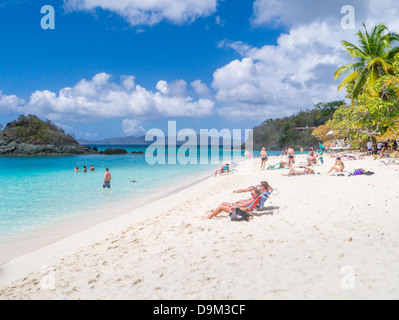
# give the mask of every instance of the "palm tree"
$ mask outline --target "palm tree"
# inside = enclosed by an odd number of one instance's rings
[[[349,74],[342,82],[338,88],[339,92],[344,87],[353,85],[352,96],[352,104],[357,97],[363,92],[367,92],[373,96],[377,96],[381,93],[375,92],[374,87],[375,82],[381,77],[394,71],[392,65],[395,55],[399,53],[399,47],[392,48],[392,43],[399,40],[399,34],[392,32],[388,32],[388,28],[382,24],[375,26],[370,35],[364,23],[363,24],[365,31],[364,33],[360,31],[356,34],[359,39],[359,44],[358,46],[346,41],[342,42],[345,49],[347,50],[351,57],[355,58],[355,62],[344,66],[338,69],[334,76],[335,81],[343,74]]]

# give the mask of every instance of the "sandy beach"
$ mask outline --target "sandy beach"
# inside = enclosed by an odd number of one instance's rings
[[[84,231],[16,259],[0,267],[0,299],[266,299],[399,299],[399,194],[399,166],[382,164],[380,160],[365,159],[345,162],[347,171],[362,168],[375,172],[373,176],[330,176],[325,174],[334,163],[334,159],[326,157],[326,164],[315,169],[320,175],[284,177],[286,170],[260,171],[260,158],[240,163],[235,173],[215,178],[211,172],[209,179],[137,209],[127,214]],[[266,210],[247,222],[231,222],[225,213],[212,220],[203,219],[223,201],[232,201],[249,198],[249,194],[233,194],[233,190],[254,185],[264,180],[277,190],[268,201]],[[270,157],[267,165],[273,165],[280,161],[280,157]],[[301,162],[305,157],[300,155],[296,162]]]

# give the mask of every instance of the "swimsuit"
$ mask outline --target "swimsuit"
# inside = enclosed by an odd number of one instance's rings
[[[103,188],[111,188],[110,183],[110,181],[104,181]]]

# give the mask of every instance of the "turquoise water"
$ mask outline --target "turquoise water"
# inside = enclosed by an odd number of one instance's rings
[[[186,178],[197,176],[199,172],[207,172],[212,173],[216,166],[211,164],[205,165],[148,165],[143,155],[134,155],[130,154],[116,156],[94,155],[59,157],[0,157],[0,238],[25,234],[37,227],[57,222],[97,208],[111,208],[122,201],[129,200],[133,205],[137,199],[157,195],[158,190],[166,190],[174,182],[181,180],[182,184],[189,184],[191,180]],[[111,189],[102,190],[105,168],[109,168],[112,175]],[[91,163],[96,168],[95,172],[82,173],[83,166],[90,168]],[[127,151],[145,151],[145,148],[132,148],[126,147]],[[75,165],[79,167],[80,173],[73,172]],[[99,147],[100,151],[107,147]],[[130,183],[133,179],[137,183]]]
[[[23,236],[38,227],[58,222],[64,219],[82,215],[89,210],[108,208],[113,209],[119,202],[128,201],[133,205],[140,199],[157,195],[160,190],[168,190],[176,181],[181,185],[186,185],[198,178],[198,173],[205,173],[211,175],[220,165],[209,164],[205,165],[149,165],[143,155],[134,155],[130,154],[116,156],[94,155],[59,157],[0,157],[0,239],[12,236]],[[105,168],[109,168],[112,175],[111,189],[102,190]],[[96,168],[95,172],[82,173],[83,166],[90,168],[91,163]],[[125,147],[129,153],[133,151],[145,151],[145,148],[133,148]],[[74,173],[74,166],[79,166],[80,173]],[[109,146],[97,147],[102,151]],[[130,183],[133,179],[137,183]]]

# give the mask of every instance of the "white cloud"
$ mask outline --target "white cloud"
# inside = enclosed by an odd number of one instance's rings
[[[18,96],[12,95],[4,95],[0,89],[0,109],[1,113],[8,114],[6,113],[20,112],[20,111],[22,107],[20,107],[24,104],[24,100],[17,97]]]
[[[77,120],[96,119],[102,119],[134,116],[135,117],[155,119],[165,117],[183,117],[208,116],[213,113],[214,102],[207,99],[194,100],[189,96],[185,94],[186,88],[186,81],[178,80],[173,82],[159,81],[155,93],[135,84],[134,76],[122,76],[120,85],[112,81],[110,75],[105,73],[99,73],[90,80],[81,80],[72,88],[68,87],[61,89],[58,94],[47,90],[34,92],[24,107],[24,113],[33,113],[57,121],[61,119]]]
[[[125,135],[130,136],[136,136],[144,134],[146,131],[146,129],[141,126],[139,121],[135,119],[134,120],[126,119],[122,121],[122,128]]]
[[[216,11],[217,4],[217,0],[64,0],[64,6],[67,11],[91,11],[99,8],[117,13],[129,22],[132,26],[145,25],[152,26],[164,20],[171,22],[175,24],[180,24],[193,21],[201,17],[205,17],[210,15]]]
[[[196,80],[192,82],[191,83],[191,87],[194,89],[196,93],[202,96],[209,96],[210,94],[210,90],[207,85],[200,80]]]
[[[333,74],[341,66],[352,61],[342,46],[342,40],[357,42],[355,35],[365,21],[370,28],[379,23],[385,23],[390,30],[399,32],[399,5],[392,0],[384,0],[348,1],[344,2],[307,0],[300,1],[292,0],[279,1],[275,0],[256,0],[254,4],[254,15],[252,19],[253,26],[284,26],[289,28],[289,32],[280,35],[276,45],[267,45],[258,48],[242,42],[223,40],[218,43],[218,47],[232,49],[241,55],[241,59],[234,60],[214,73],[212,86],[216,91],[216,99],[220,104],[219,112],[223,115],[239,119],[243,117],[255,119],[273,118],[288,115],[317,103],[344,98],[345,92],[337,92],[338,82],[334,81]],[[356,30],[344,30],[341,26],[341,7],[346,4],[354,5],[356,15]]]
[[[343,98],[343,94],[338,94],[337,85],[333,79],[334,72],[341,65],[347,62],[345,54],[341,48],[340,42],[334,39],[345,39],[342,30],[334,30],[326,24],[315,23],[309,26],[298,27],[279,37],[277,46],[268,45],[258,48],[249,46],[241,42],[225,42],[224,46],[235,50],[243,56],[241,60],[235,60],[214,72],[213,88],[217,91],[216,98],[222,106],[220,110],[221,114],[231,117],[239,118],[246,117],[254,119],[264,119],[290,115],[294,112],[320,102]]]

